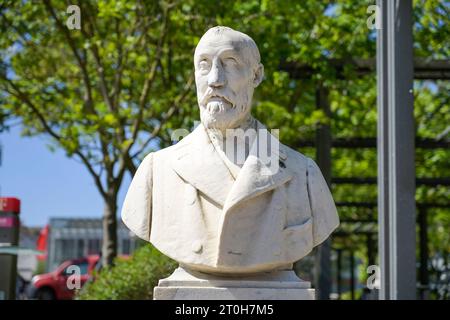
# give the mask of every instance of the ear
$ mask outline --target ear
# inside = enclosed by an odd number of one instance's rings
[[[255,70],[254,75],[254,77],[253,84],[255,88],[262,82],[264,75],[264,67],[260,62]]]

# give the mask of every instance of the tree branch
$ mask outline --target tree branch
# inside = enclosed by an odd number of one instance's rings
[[[131,159],[134,159],[145,150],[148,145],[159,133],[165,123],[172,117],[179,106],[185,99],[188,95],[190,91],[194,78],[194,73],[191,74],[185,86],[183,93],[177,97],[163,118],[159,123],[153,130],[151,134],[147,140],[143,144],[139,150],[132,155],[131,154]]]
[[[48,123],[43,114],[39,110],[31,101],[27,95],[9,79],[3,76],[1,77],[8,82],[14,90],[16,92],[7,91],[16,97],[23,103],[28,106],[31,110],[38,118],[45,131],[57,141],[60,143],[64,139],[59,134],[54,131]],[[89,161],[80,149],[74,150],[74,154],[78,155],[89,171],[93,178],[102,197],[106,197],[106,194],[102,184],[99,175],[95,171]]]
[[[58,18],[49,0],[44,0],[44,3],[47,10],[53,18],[59,30],[61,30],[65,37],[79,66],[82,73],[82,77],[86,90],[86,95],[84,98],[85,106],[89,112],[95,114],[95,109],[93,108],[92,89],[90,79],[87,68],[87,63],[82,58],[78,52],[76,47],[75,42],[71,36],[69,31],[62,23]],[[87,60],[87,55],[85,55],[85,56]]]
[[[131,131],[132,131],[131,140],[133,142],[128,145],[125,151],[128,154],[135,142],[142,123],[144,110],[145,108],[145,103],[148,97],[149,93],[154,81],[158,64],[161,57],[164,40],[167,34],[169,10],[166,10],[164,16],[161,35],[158,41],[157,49],[156,50],[155,59],[145,80],[143,88],[139,100],[139,111]],[[133,156],[130,158],[134,158]]]

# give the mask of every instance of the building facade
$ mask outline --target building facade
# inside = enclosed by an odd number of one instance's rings
[[[102,219],[86,218],[50,218],[50,231],[48,239],[48,248],[47,271],[52,271],[65,260],[73,259],[101,253],[103,232],[102,223]],[[118,255],[128,255],[132,253],[136,247],[137,238],[131,233],[121,221],[118,221],[117,237],[118,243]]]

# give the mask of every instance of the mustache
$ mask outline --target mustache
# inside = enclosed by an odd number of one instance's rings
[[[225,100],[229,103],[234,107],[235,103],[234,104],[233,99],[229,98],[228,96],[209,88],[208,88],[204,95],[202,97],[199,102],[200,102],[201,105],[206,105],[209,100],[214,97],[216,97],[221,98]]]

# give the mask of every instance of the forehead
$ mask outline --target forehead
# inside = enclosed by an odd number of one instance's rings
[[[223,52],[231,52],[235,54],[242,55],[244,50],[244,42],[241,36],[231,33],[215,34],[209,35],[205,35],[199,42],[195,51],[195,56],[205,55],[212,55],[219,54]]]

